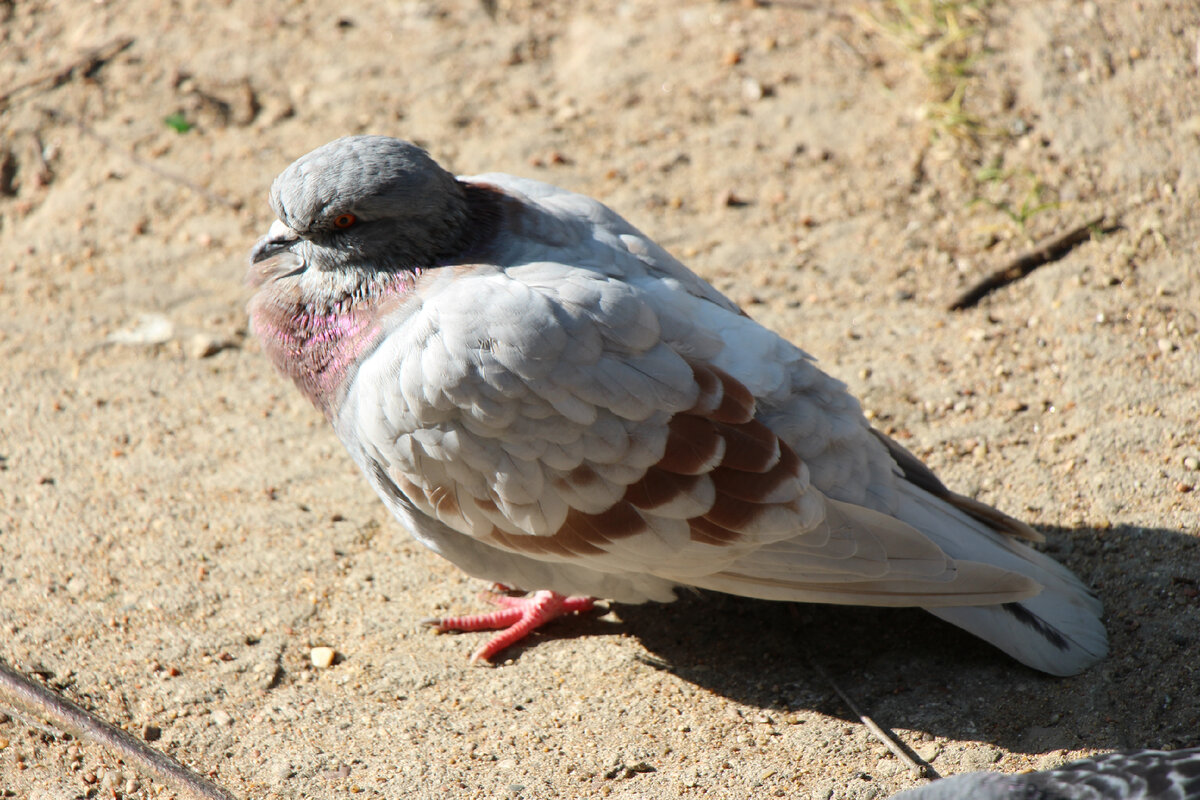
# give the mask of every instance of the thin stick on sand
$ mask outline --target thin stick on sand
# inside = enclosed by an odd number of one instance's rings
[[[73,76],[78,74],[89,75],[98,67],[129,47],[134,41],[133,37],[122,36],[100,46],[87,50],[77,59],[34,78],[11,87],[0,94],[0,108],[5,107],[13,97],[25,91],[41,87],[54,88],[63,84]]]
[[[233,795],[192,771],[169,755],[153,748],[135,737],[29,678],[0,661],[0,705],[11,709],[18,718],[43,730],[48,723],[52,729],[98,745],[130,765],[169,786],[182,796],[194,800],[235,800]]]
[[[879,725],[870,717],[861,711],[857,705],[810,656],[808,660],[810,665],[835,691],[852,713],[856,715],[872,734],[881,742],[903,763],[911,770],[916,777],[935,779],[941,777],[931,765],[915,756],[892,734]]]
[[[1075,247],[1092,237],[1094,230],[1104,222],[1105,217],[1101,216],[1091,220],[1015,259],[1001,269],[993,272],[964,292],[948,306],[948,310],[957,311],[975,306],[983,297],[1028,275],[1041,266],[1061,259]]]

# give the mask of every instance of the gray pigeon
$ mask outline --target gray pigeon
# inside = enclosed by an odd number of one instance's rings
[[[1147,750],[1110,753],[1069,763],[1051,770],[1013,775],[982,772],[954,776],[894,795],[891,800],[1200,800],[1200,748],[1170,752]]]
[[[1023,663],[1058,676],[1078,673],[1107,654],[1100,603],[1071,572],[1019,540],[1042,540],[1028,525],[948,489],[908,451],[870,426],[844,384],[818,370],[810,356],[762,326],[631,225],[597,201],[540,182],[499,174],[455,178],[415,145],[379,135],[338,139],[300,158],[274,180],[269,202],[279,218],[251,252],[251,323],[268,357],[321,410],[384,503],[418,540],[475,577],[540,591],[526,598],[500,597],[494,614],[439,620],[442,629],[506,628],[475,655],[486,660],[548,619],[590,607],[592,596],[628,603],[671,600],[681,586],[774,600],[881,606],[918,606],[989,641]]]

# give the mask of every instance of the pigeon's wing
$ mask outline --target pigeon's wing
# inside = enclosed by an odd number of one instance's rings
[[[758,417],[755,393],[715,362],[714,355],[729,349],[720,336],[678,337],[688,323],[649,287],[664,285],[618,240],[597,242],[595,225],[585,224],[588,235],[569,248],[570,230],[550,231],[537,240],[551,245],[497,245],[497,264],[464,265],[428,271],[418,282],[415,300],[387,323],[388,333],[375,352],[363,361],[336,425],[384,496],[392,494],[420,515],[497,552],[600,574],[653,574],[668,584],[707,586],[752,596],[880,605],[940,605],[1013,600],[1037,592],[1037,584],[1000,568],[951,560],[921,532],[882,513],[828,497],[812,485],[806,463]],[[438,529],[408,515],[416,534],[438,550]],[[688,296],[732,318],[736,313],[694,295]],[[571,586],[571,591],[593,593],[589,586]]]
[[[1093,797],[1099,800],[1200,800],[1200,749],[1172,751],[1147,750],[1109,753],[1073,762],[1052,770],[1027,776],[1028,782],[1054,797]]]
[[[954,776],[894,795],[892,800],[1023,800],[1200,800],[1200,749],[1175,751],[1134,751],[1110,753],[1072,762],[1051,770],[1019,774],[1008,774],[980,772]]]

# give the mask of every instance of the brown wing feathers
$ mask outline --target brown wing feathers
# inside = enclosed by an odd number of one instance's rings
[[[807,468],[791,448],[755,418],[754,399],[744,386],[716,367],[692,364],[699,395],[693,407],[672,417],[662,457],[604,510],[591,514],[572,507],[560,528],[550,535],[522,534],[493,525],[484,538],[495,546],[536,557],[563,558],[604,555],[613,542],[652,531],[649,516],[686,521],[691,542],[726,548],[751,538],[759,545],[742,556],[733,568],[717,572],[699,586],[785,599],[801,592],[806,599],[827,602],[859,602],[868,595],[878,605],[908,605],[918,600],[932,606],[970,602],[996,602],[1027,596],[1037,585],[1019,575],[988,565],[961,562],[955,567],[927,536],[886,515],[822,497],[820,507],[824,520],[807,519],[801,502],[809,488]],[[444,519],[459,511],[458,504],[473,503],[485,518],[496,519],[500,506],[491,498],[476,498],[435,486],[425,490],[406,480],[399,480],[400,489]],[[900,468],[941,497],[953,494],[907,462],[918,462],[906,453]],[[585,463],[570,474],[576,489],[602,479]]]
[[[755,400],[746,387],[719,369],[701,364],[691,365],[699,393],[694,407],[671,418],[664,452],[658,463],[626,488],[622,498],[601,513],[586,513],[573,508],[560,528],[551,535],[520,534],[494,527],[485,538],[503,548],[532,555],[582,555],[602,553],[609,542],[646,532],[649,526],[640,512],[688,521],[692,541],[722,546],[741,540],[747,533],[800,531],[794,505],[808,486],[807,470],[798,457],[755,417]],[[497,504],[488,498],[457,497],[444,487],[419,488],[409,481],[398,481],[401,489],[420,505],[431,507],[443,518],[458,511],[458,502],[474,502],[489,518],[497,512]]]

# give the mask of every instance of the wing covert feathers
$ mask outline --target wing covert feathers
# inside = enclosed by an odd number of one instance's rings
[[[559,525],[543,534],[521,523],[512,511],[506,512],[500,484],[482,492],[428,479],[432,468],[422,475],[400,474],[391,479],[417,507],[452,527],[514,553],[547,558],[598,557],[621,549],[618,543],[647,535],[661,537],[674,521],[680,551],[699,546],[753,549],[763,542],[802,535],[816,526],[821,517],[823,497],[810,487],[806,468],[794,452],[754,416],[754,399],[745,387],[717,368],[695,363],[690,365],[698,388],[694,406],[671,417],[659,459],[625,484],[602,476],[606,465],[587,462],[542,483],[541,505],[565,505]],[[649,568],[669,575],[673,566],[668,562]],[[605,496],[605,503],[588,503],[585,497]],[[717,564],[735,557],[717,556]],[[434,451],[422,449],[427,458]]]

